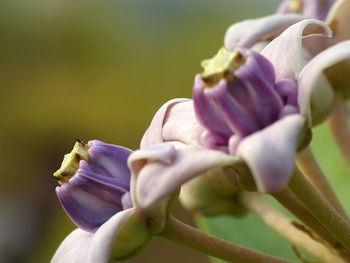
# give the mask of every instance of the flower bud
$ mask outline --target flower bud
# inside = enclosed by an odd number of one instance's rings
[[[122,147],[101,142],[101,141],[94,140],[86,144],[82,142],[77,142],[74,147],[71,153],[65,155],[61,168],[53,174],[61,185],[56,188],[57,195],[65,211],[77,226],[87,231],[93,232],[100,226],[118,212],[126,209],[132,207],[132,203],[130,195],[130,172],[127,166],[127,159],[131,152],[129,149]]]
[[[291,81],[281,81],[277,84],[273,67],[269,61],[258,53],[251,50],[241,48],[229,53],[226,49],[221,49],[217,55],[211,59],[203,62],[204,72],[196,77],[193,97],[195,110],[198,118],[207,131],[202,136],[202,143],[208,147],[217,149],[225,146],[229,146],[228,152],[235,154],[236,147],[243,138],[266,127],[277,120],[284,115],[298,112],[297,103],[297,86]]]

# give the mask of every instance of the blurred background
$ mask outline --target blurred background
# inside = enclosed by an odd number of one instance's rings
[[[224,32],[230,24],[243,19],[267,15],[275,10],[280,1],[242,0],[178,0],[174,1],[156,0],[78,0],[74,1],[56,0],[1,0],[0,5],[0,74],[1,94],[0,98],[1,142],[0,226],[0,262],[48,262],[61,241],[75,226],[69,221],[61,208],[54,191],[57,182],[51,175],[60,165],[64,154],[70,151],[76,138],[86,141],[95,138],[109,143],[120,144],[136,150],[141,137],[156,110],[166,101],[175,97],[190,97],[194,74],[201,71],[200,61],[213,55],[223,44]],[[238,220],[228,223],[227,217],[201,221],[213,232],[227,238],[227,230],[224,226],[228,224],[238,240],[251,247],[264,245],[262,250],[295,258],[288,244],[282,249],[278,238],[266,230],[249,232],[252,226],[260,223],[250,217],[243,223]],[[188,249],[156,238],[141,254],[128,262],[197,262],[208,262],[205,257]],[[191,219],[177,205],[177,213],[186,220]],[[343,182],[338,178],[340,188]]]

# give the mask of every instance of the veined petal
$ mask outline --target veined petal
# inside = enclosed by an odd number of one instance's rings
[[[299,91],[298,102],[300,106],[301,113],[307,116],[309,123],[316,124],[323,120],[329,112],[333,103],[334,91],[338,92],[347,98],[350,94],[350,78],[349,74],[350,70],[350,41],[345,41],[329,48],[322,52],[307,64],[300,74],[299,79]]]
[[[345,40],[350,39],[350,32],[349,28],[350,22],[350,1],[346,0],[339,0],[334,3],[329,13],[326,21],[332,30],[334,35],[330,42],[334,44]]]
[[[273,15],[264,17],[258,19],[246,20],[242,22],[234,24],[226,31],[224,43],[226,48],[232,52],[236,47],[241,47],[250,48],[259,42],[270,39],[278,35],[291,25],[303,19],[303,17],[299,15]]]
[[[103,263],[107,263],[111,257],[113,258],[124,257],[140,248],[149,238],[145,223],[139,220],[134,208],[132,208],[118,213],[112,217],[105,223],[93,234],[79,229],[75,230],[69,235],[65,239],[61,244],[55,253],[51,261],[53,263],[78,263],[82,262],[89,263],[93,263],[98,262]]]
[[[163,128],[164,122],[171,107],[177,104],[183,102],[188,101],[191,99],[182,98],[178,98],[169,101],[164,104],[156,113],[152,120],[150,125],[144,135],[141,141],[140,146],[141,149],[146,148],[151,145],[160,143],[164,142],[163,135]]]
[[[139,161],[144,163],[143,168],[139,170],[139,173],[135,175],[136,194],[136,198],[141,208],[150,209],[161,200],[164,199],[173,194],[186,182],[192,178],[214,168],[230,165],[234,163],[235,159],[227,154],[218,151],[208,150],[201,147],[193,146],[188,146],[177,149],[173,148],[175,155],[173,162],[169,164],[159,161],[147,162],[147,156],[143,154],[141,155],[142,150],[136,152],[129,157],[129,165],[132,171],[134,171],[134,165],[138,166]],[[158,150],[163,147],[168,148],[174,146],[167,144],[158,145]],[[142,156],[142,159],[137,156]]]
[[[237,157],[244,159],[251,171],[253,175],[259,191],[268,193],[280,191],[287,184],[294,167],[296,150],[298,146],[298,138],[306,120],[300,114],[294,114],[285,117],[268,126],[268,127],[245,138],[239,145],[237,151]]]
[[[330,28],[322,21],[310,19],[306,19],[295,24],[286,29],[280,36],[275,39],[260,52],[275,66],[277,80],[282,79],[286,79],[297,80],[299,73],[305,65],[308,60],[303,48],[303,40],[308,38],[309,40],[316,36],[316,39],[320,41],[319,37],[322,36],[330,37],[332,34]]]

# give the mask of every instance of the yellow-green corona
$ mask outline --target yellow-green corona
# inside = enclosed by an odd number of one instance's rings
[[[71,152],[65,155],[62,163],[60,168],[53,174],[60,184],[62,184],[67,183],[70,178],[74,175],[77,170],[78,169],[80,160],[84,160],[88,161],[89,157],[88,153],[89,145],[84,143],[80,141],[77,141],[74,146]]]
[[[217,83],[223,78],[233,78],[233,74],[227,74],[236,70],[243,64],[244,64],[245,60],[242,54],[238,51],[231,52],[227,50],[227,49],[223,47],[218,52],[215,56],[209,59],[202,61],[201,65],[205,69],[201,74],[202,79],[207,85],[207,87],[211,87]]]
[[[289,6],[293,11],[297,12],[301,12],[303,9],[303,1],[299,0],[293,0],[291,1],[290,2]]]

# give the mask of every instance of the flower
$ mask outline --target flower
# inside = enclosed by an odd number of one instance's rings
[[[327,115],[333,103],[332,86],[336,83],[326,76],[327,71],[347,60],[350,54],[350,42],[337,45],[317,55],[313,60],[303,52],[306,39],[317,38],[321,35],[330,36],[330,30],[324,22],[308,19],[299,22],[289,27],[262,50],[260,54],[248,49],[238,48],[231,52],[222,50],[215,59],[203,63],[205,70],[203,74],[196,77],[193,101],[173,100],[164,105],[156,115],[144,137],[141,145],[148,145],[155,141],[159,142],[170,141],[188,145],[192,143],[230,155],[234,158],[229,166],[235,169],[243,164],[248,167],[247,171],[253,175],[257,187],[260,192],[277,192],[285,187],[294,168],[296,152],[309,143],[311,126],[321,122]],[[190,104],[194,103],[195,112]],[[191,174],[193,178],[200,174]]]
[[[301,14],[306,18],[311,18],[325,21],[327,17],[329,10],[332,8],[333,4],[337,1],[333,0],[325,0],[321,1],[317,0],[284,0],[280,5],[277,11],[278,14]]]
[[[60,184],[56,190],[58,196],[63,207],[74,223],[79,227],[66,237],[57,250],[51,262],[86,262],[90,263],[99,262],[108,262],[109,258],[120,259],[132,256],[140,250],[151,237],[161,232],[165,225],[170,208],[171,201],[177,196],[177,190],[182,180],[176,180],[177,176],[186,177],[187,171],[199,172],[209,166],[221,165],[229,159],[228,157],[218,158],[218,152],[208,152],[199,154],[198,159],[204,154],[213,160],[208,162],[207,166],[193,166],[188,162],[183,162],[182,157],[185,151],[175,151],[172,145],[154,145],[146,149],[133,152],[126,148],[93,140],[86,144],[80,142],[76,143],[71,153],[65,156],[62,166],[55,174]],[[177,167],[177,170],[162,174],[162,168],[169,166]],[[188,169],[180,171],[180,167],[187,167]],[[193,149],[189,151],[193,153],[197,151]]]
[[[86,144],[79,142],[76,143],[71,153],[66,155],[61,167],[54,175],[57,178],[60,185],[56,187],[56,193],[64,209],[73,221],[78,227],[87,231],[93,232],[115,214],[120,211],[133,207],[130,195],[130,172],[126,164],[128,156],[131,154],[131,150],[119,146],[108,144],[94,140]]]

